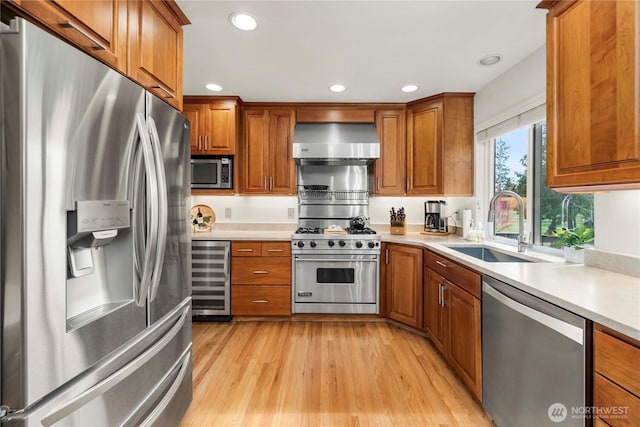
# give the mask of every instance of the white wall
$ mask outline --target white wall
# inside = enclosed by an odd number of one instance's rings
[[[640,191],[617,191],[601,194],[596,194],[594,198],[596,249],[606,251],[636,256],[640,256]]]
[[[297,223],[298,213],[298,199],[294,196],[271,197],[257,196],[192,196],[192,205],[203,204],[210,206],[214,211],[217,223],[264,223],[262,222],[293,224]],[[374,224],[387,224],[389,220],[389,212],[392,206],[397,209],[404,207],[407,215],[407,224],[424,224],[424,202],[428,200],[444,200],[448,203],[445,208],[448,216],[456,210],[460,210],[460,220],[463,208],[473,208],[473,198],[457,197],[432,198],[422,197],[371,197],[369,205],[370,222]],[[225,218],[225,208],[231,208],[231,218]],[[290,208],[294,209],[294,218],[289,218],[288,213]]]
[[[546,80],[546,55],[545,46],[543,46],[485,86],[477,92],[474,101],[474,117],[476,132],[498,123],[545,102]]]
[[[293,224],[297,223],[297,197],[293,196],[259,197],[261,196],[192,196],[192,204],[205,204],[211,207],[214,211],[217,223],[262,223],[266,222],[275,223],[289,223]],[[231,208],[231,218],[225,218],[225,208]],[[293,218],[288,218],[288,212],[289,208],[294,208],[294,214]]]

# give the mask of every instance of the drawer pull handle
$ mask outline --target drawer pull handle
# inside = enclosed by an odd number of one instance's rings
[[[252,303],[267,304],[269,303],[269,300],[265,299],[261,299],[259,300],[253,300]]]
[[[269,272],[265,270],[257,270],[252,272],[254,274],[268,274]]]
[[[71,21],[63,21],[59,25],[66,28],[70,28],[74,30],[83,36],[95,45],[91,47],[96,50],[107,50],[107,48],[86,32]]]
[[[166,98],[175,98],[175,96],[170,90],[159,84],[155,84],[157,85],[152,86],[152,88],[161,90],[163,92],[166,94]],[[207,138],[205,135],[205,152],[207,149]]]
[[[434,261],[437,262],[435,263],[445,268],[448,268],[448,265],[440,261],[436,261],[438,260]]]
[[[249,248],[241,248],[236,250],[238,252],[253,252],[253,249]]]
[[[268,252],[284,252],[284,250],[282,249],[268,249]]]

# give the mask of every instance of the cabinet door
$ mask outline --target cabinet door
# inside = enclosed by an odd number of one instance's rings
[[[449,196],[473,196],[474,192],[474,136],[473,132],[474,124],[473,104],[474,94],[470,93],[445,94],[444,99],[443,124],[443,159],[442,194]]]
[[[205,113],[206,115],[204,127],[204,150],[206,154],[213,155],[231,155],[235,153],[236,139],[236,103],[233,101],[221,101],[217,102],[213,102],[205,106]]]
[[[295,165],[292,154],[292,146],[293,130],[295,123],[295,110],[269,110],[269,117],[270,126],[269,131],[269,150],[268,150],[270,170],[268,188],[270,193],[279,194],[291,194],[295,193]]]
[[[57,33],[74,44],[113,68],[126,72],[127,0],[97,0],[93,1],[59,0],[48,1],[40,0],[18,2],[20,6]]]
[[[629,188],[640,188],[640,82],[638,78],[640,59],[640,37],[640,7],[637,1],[578,1],[573,3],[561,2],[550,10],[547,20],[547,163],[547,186],[567,191],[584,191],[586,186],[598,186],[602,189]]]
[[[406,127],[404,110],[389,110],[376,112],[376,125],[381,146],[381,154],[380,159],[376,160],[375,167],[375,172],[374,193],[382,195],[403,195],[405,191],[405,167],[406,163],[405,148],[406,144],[405,135],[405,131]]]
[[[128,54],[129,58],[128,74],[135,80],[147,89],[174,107],[180,110],[182,106],[182,75],[183,53],[183,34],[180,21],[166,2],[143,0],[129,2]]]
[[[449,349],[449,362],[461,378],[478,399],[482,401],[482,381],[481,323],[480,300],[452,284],[448,284],[446,298],[448,307],[450,340]]]
[[[248,257],[233,257],[232,262],[232,272],[231,274],[232,286],[238,284],[250,284],[254,285],[263,284],[290,284],[291,280],[291,259],[288,257]]]
[[[241,166],[242,170],[241,189],[241,193],[266,193],[268,190],[268,132],[268,114],[266,110],[260,109],[245,110],[243,114],[243,134],[242,157],[243,162]]]
[[[443,107],[442,101],[433,101],[412,108],[409,113],[408,124],[407,163],[407,194],[442,194],[442,163],[443,141],[442,133]]]
[[[246,315],[249,316],[286,316],[291,315],[291,289],[289,286],[277,285],[241,285],[239,286],[232,286],[231,313],[238,316]]]
[[[445,315],[444,297],[444,293],[446,289],[446,280],[440,275],[429,269],[425,269],[424,294],[424,323],[425,329],[434,345],[442,354],[446,354],[448,344],[447,340],[448,334],[448,316]]]
[[[403,245],[388,245],[387,285],[389,317],[407,325],[418,328],[422,328],[422,249]]]
[[[193,155],[204,154],[203,149],[204,145],[203,144],[202,130],[203,124],[203,110],[201,104],[184,104],[183,114],[191,123],[191,131],[190,138],[191,154]]]

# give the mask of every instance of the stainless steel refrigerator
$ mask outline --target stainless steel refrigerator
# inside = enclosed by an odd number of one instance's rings
[[[1,384],[2,421],[8,425],[71,425],[75,426],[178,425],[192,398],[189,203],[189,123],[179,112],[110,68],[22,19],[13,19],[9,26],[3,24],[0,42],[2,76],[0,136],[0,211],[1,343],[2,347]]]

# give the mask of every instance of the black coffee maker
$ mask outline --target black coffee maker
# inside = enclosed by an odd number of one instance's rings
[[[435,201],[426,201],[424,204],[425,213],[424,226],[424,231],[436,233],[447,233],[446,218],[444,211],[444,207],[447,201],[441,200]]]

